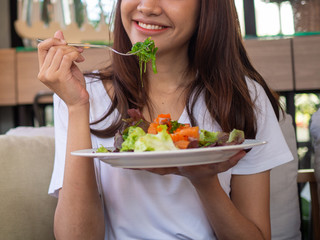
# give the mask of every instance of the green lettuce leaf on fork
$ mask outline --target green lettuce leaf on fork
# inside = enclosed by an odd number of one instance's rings
[[[143,88],[143,81],[142,74],[146,72],[146,66],[147,62],[151,61],[152,63],[152,68],[154,73],[157,73],[157,70],[155,62],[156,60],[156,53],[158,49],[155,45],[154,41],[149,37],[143,42],[138,42],[133,45],[130,52],[128,53],[131,53],[137,56],[139,60],[140,73],[141,83]]]

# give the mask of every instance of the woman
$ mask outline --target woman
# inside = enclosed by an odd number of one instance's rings
[[[49,192],[59,197],[55,218],[55,236],[60,239],[146,239],[270,239],[269,200],[269,169],[291,160],[292,156],[283,138],[277,120],[277,103],[261,77],[250,64],[243,46],[233,0],[123,0],[117,3],[114,36],[114,48],[126,53],[135,42],[151,37],[159,49],[157,53],[157,74],[153,73],[150,65],[144,75],[142,88],[137,58],[114,55],[112,65],[85,79],[74,62],[83,62],[82,50],[67,46],[61,32],[57,32],[54,37],[39,44],[40,80],[56,93],[54,102],[55,106],[56,152],[55,166]],[[265,146],[254,148],[248,153],[241,151],[224,163],[186,167],[132,170],[115,168],[103,163],[69,155],[74,150],[113,145],[113,136],[122,123],[121,119],[127,116],[128,108],[138,108],[149,122],[160,113],[171,113],[172,119],[198,126],[202,129],[214,131],[222,130],[228,132],[235,128],[244,130],[247,138],[255,138],[269,141]]]

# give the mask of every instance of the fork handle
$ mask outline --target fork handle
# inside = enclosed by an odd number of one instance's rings
[[[135,54],[132,53],[124,53],[118,52],[118,51],[114,49],[109,46],[105,45],[86,44],[80,43],[67,43],[67,45],[77,47],[94,48],[106,48],[120,55],[125,56],[131,56]],[[37,39],[37,40],[39,43],[45,41],[42,39]]]

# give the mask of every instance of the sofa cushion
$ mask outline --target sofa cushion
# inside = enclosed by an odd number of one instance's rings
[[[21,239],[54,239],[53,232],[53,222],[54,212],[57,200],[47,194],[53,166],[54,156],[54,138],[45,136],[24,136],[0,135],[0,217],[0,228],[1,238],[6,240]]]
[[[42,127],[38,127],[24,126],[20,126],[18,127],[9,129],[6,133],[6,135],[10,135],[29,136],[49,136],[54,137],[54,127],[46,127],[48,126]]]

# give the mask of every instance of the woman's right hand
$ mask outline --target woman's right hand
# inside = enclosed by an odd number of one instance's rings
[[[241,150],[226,161],[216,163],[204,164],[192,166],[174,167],[157,168],[139,169],[144,170],[161,175],[174,174],[178,175],[183,176],[189,179],[192,184],[197,188],[198,185],[202,187],[207,184],[211,184],[212,179],[216,177],[218,173],[224,172],[228,170],[234,166],[245,156],[246,152]]]
[[[38,79],[53,91],[65,102],[68,107],[86,105],[89,101],[89,96],[86,90],[84,76],[80,70],[74,62],[83,62],[84,58],[81,54],[84,50],[79,48],[68,46],[61,31],[57,31],[53,38],[47,39],[38,45],[39,70]]]

